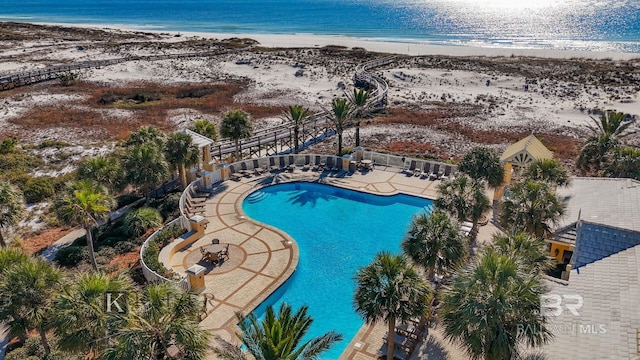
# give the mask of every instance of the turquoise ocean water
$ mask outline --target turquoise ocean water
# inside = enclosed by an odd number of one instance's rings
[[[467,45],[487,47],[561,49],[570,50],[612,51],[640,53],[640,1],[635,0],[312,0],[44,0],[0,0],[0,21],[52,22],[133,26],[142,29],[215,32],[337,35],[379,40],[447,45]]]

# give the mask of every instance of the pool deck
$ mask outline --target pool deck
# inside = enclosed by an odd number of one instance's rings
[[[207,303],[207,315],[201,323],[202,328],[233,342],[239,343],[234,335],[237,331],[235,312],[249,313],[294,273],[298,260],[297,243],[282,231],[247,218],[242,210],[242,202],[247,195],[259,188],[271,184],[294,181],[313,181],[376,194],[387,195],[402,193],[434,199],[437,195],[438,182],[405,175],[395,168],[376,167],[374,171],[341,176],[332,176],[327,172],[321,173],[297,169],[292,173],[266,174],[262,176],[243,177],[238,181],[228,180],[217,186],[218,190],[206,200],[203,214],[209,222],[204,236],[189,246],[175,253],[165,265],[181,274],[196,262],[207,267],[205,274],[205,288],[200,295],[212,294],[214,298]],[[369,326],[365,324],[351,342],[340,359],[373,359],[382,344],[382,337],[386,330],[386,325]],[[208,266],[200,261],[200,248],[211,245],[213,239],[219,239],[221,244],[230,244],[229,259],[216,267]],[[211,345],[216,345],[214,340]]]

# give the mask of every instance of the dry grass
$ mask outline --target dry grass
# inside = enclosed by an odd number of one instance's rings
[[[460,110],[446,111],[441,109],[429,111],[423,110],[413,111],[405,109],[389,109],[387,116],[375,118],[374,123],[385,123],[389,124],[398,123],[423,126],[454,135],[461,135],[473,143],[488,144],[507,144],[514,143],[532,133],[524,129],[515,129],[511,131],[503,130],[482,130],[460,123],[454,119],[460,115]],[[569,136],[552,133],[536,133],[535,135],[551,150],[558,159],[565,161],[573,161],[579,153],[580,141]],[[401,151],[408,154],[435,154],[441,158],[445,158],[446,152],[441,149],[424,147],[423,144],[412,142],[395,142],[384,146],[390,151]],[[461,154],[447,154],[455,157]]]

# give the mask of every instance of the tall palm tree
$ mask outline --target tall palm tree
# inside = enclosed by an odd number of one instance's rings
[[[54,302],[54,316],[52,323],[58,338],[58,348],[63,351],[74,354],[81,354],[95,356],[108,345],[108,334],[114,331],[116,315],[108,312],[105,306],[106,293],[115,292],[133,293],[134,287],[129,277],[123,275],[113,276],[93,272],[91,273],[81,273],[71,282],[65,286]]]
[[[301,105],[296,105],[292,106],[289,106],[288,111],[283,114],[283,119],[291,125],[293,126],[294,134],[294,153],[298,154],[299,148],[299,135],[300,127],[308,118],[311,114],[308,109],[303,108]]]
[[[475,228],[480,220],[488,211],[492,209],[491,203],[485,192],[485,184],[483,180],[475,180],[464,174],[442,182],[438,186],[439,196],[434,202],[435,207],[448,212],[453,215],[460,221],[471,221]]]
[[[479,146],[474,148],[465,154],[459,165],[459,170],[465,173],[475,180],[485,180],[489,186],[489,187],[494,188],[501,186],[504,180],[504,169],[496,152],[484,146]]]
[[[428,215],[424,214],[419,214],[413,218],[407,233],[401,244],[402,249],[405,255],[418,265],[422,267],[426,270],[429,282],[433,281],[436,272],[440,274],[450,271],[456,266],[464,261],[467,255],[467,250],[466,241],[461,234],[459,225],[454,221],[443,211],[435,210]]]
[[[259,321],[253,313],[246,316],[238,313],[238,324],[242,333],[237,335],[239,339],[254,359],[260,360],[317,359],[319,355],[326,351],[334,344],[342,340],[342,336],[335,331],[331,331],[302,343],[302,340],[313,322],[312,316],[307,315],[307,307],[304,306],[294,313],[290,305],[283,302],[277,314],[271,306],[267,307],[264,320]],[[237,347],[217,337],[220,347],[213,350],[222,358],[232,360],[248,359],[250,358]]]
[[[58,218],[62,223],[73,226],[81,226],[86,232],[87,243],[89,251],[90,261],[95,271],[99,270],[95,258],[92,230],[94,226],[96,226],[110,214],[110,210],[114,204],[114,199],[109,195],[104,187],[87,180],[82,180],[69,185],[68,191],[59,198],[57,200],[54,206],[55,211]]]
[[[78,166],[77,173],[77,177],[80,179],[88,179],[105,186],[110,190],[116,192],[122,190],[126,184],[124,183],[125,175],[119,160],[113,156],[99,156],[97,157],[89,158],[82,160]]]
[[[164,143],[164,135],[161,131],[156,128],[152,126],[143,126],[136,131],[131,133],[125,141],[124,143],[127,147],[143,145],[144,144],[153,144],[161,148]]]
[[[637,133],[637,130],[631,131],[631,127],[636,121],[636,119],[632,119],[626,114],[620,112],[610,111],[606,111],[600,115],[598,119],[591,117],[592,123],[585,126],[591,134],[583,145],[577,163],[578,168],[585,172],[594,168],[598,173],[609,160],[610,152],[618,147],[622,140]]]
[[[196,295],[184,292],[173,285],[168,283],[153,283],[146,286],[142,294],[141,305],[130,309],[128,315],[122,319],[122,323],[112,334],[110,346],[102,352],[102,358],[110,360],[162,359],[174,359],[175,352],[181,354],[181,358],[198,360],[205,359],[207,350],[208,332],[198,326],[198,320],[201,304]]]
[[[565,168],[555,159],[542,159],[531,162],[524,172],[522,177],[536,181],[543,181],[553,185],[554,186],[567,186],[569,183],[569,176]]]
[[[152,143],[137,145],[129,149],[123,158],[123,166],[126,172],[128,182],[138,187],[146,198],[148,204],[149,198],[149,193],[168,176],[168,166],[163,153],[158,146]]]
[[[350,124],[352,114],[352,110],[350,104],[346,99],[342,98],[332,100],[332,107],[330,115],[330,119],[334,124],[336,128],[336,132],[338,135],[338,155],[342,155],[342,137],[344,129]]]
[[[497,234],[493,236],[493,242],[491,246],[496,253],[500,255],[504,255],[508,256],[516,261],[525,268],[540,272],[546,271],[552,267],[553,263],[547,250],[546,244],[543,239],[534,237],[524,232],[510,232],[506,234]]]
[[[227,137],[233,139],[235,143],[235,156],[237,160],[241,159],[240,154],[239,140],[241,139],[250,137],[252,133],[252,124],[249,117],[249,114],[241,110],[230,110],[224,115],[220,130],[220,132],[223,137]]]
[[[462,344],[470,358],[475,359],[510,360],[518,357],[518,345],[523,344],[533,347],[539,346],[550,340],[551,334],[545,327],[546,321],[540,310],[540,297],[546,292],[538,272],[528,271],[520,266],[514,259],[506,255],[500,255],[489,248],[475,261],[460,271],[456,272],[445,287],[441,299],[441,307],[439,313],[446,337]]]
[[[354,109],[354,119],[356,119],[355,144],[356,147],[360,146],[360,123],[361,119],[365,116],[368,110],[368,106],[369,94],[366,90],[362,89],[354,89],[352,94],[347,94],[349,102]]]
[[[51,353],[51,348],[46,337],[46,333],[51,327],[50,319],[53,315],[52,306],[53,301],[62,279],[62,272],[44,260],[30,258],[25,261],[17,262],[3,272],[0,278],[0,319],[8,326],[10,335],[26,339],[28,331],[37,329],[43,347],[47,355]]]
[[[565,212],[565,203],[553,193],[548,184],[531,180],[528,180],[514,184],[511,188],[511,195],[504,200],[500,205],[500,224],[505,228],[509,230],[518,229],[524,230],[538,237],[543,237],[552,232],[551,224],[557,224]]]
[[[194,124],[189,129],[212,140],[217,140],[217,130],[215,125],[209,121],[205,119],[195,120]]]
[[[640,148],[635,148],[628,146],[623,146],[616,150],[612,161],[606,166],[606,171],[609,176],[616,177],[621,177],[632,178],[640,181]]]
[[[3,236],[2,232],[9,227],[17,224],[20,220],[24,212],[24,201],[19,190],[8,182],[0,180],[0,247],[6,247],[6,243]]]
[[[178,169],[181,182],[183,188],[186,188],[187,184],[186,173],[186,167],[196,165],[199,159],[199,148],[194,144],[191,136],[184,133],[174,133],[169,135],[165,144],[165,156],[168,163],[174,168]]]
[[[422,317],[426,312],[428,307],[427,300],[430,293],[429,285],[425,282],[415,269],[409,265],[404,257],[400,255],[393,255],[387,252],[382,252],[377,254],[372,263],[358,270],[356,274],[357,287],[354,298],[354,304],[357,312],[370,324],[383,320],[388,323],[387,350],[387,360],[393,359],[395,341],[394,337],[396,320],[405,321],[415,317]]]

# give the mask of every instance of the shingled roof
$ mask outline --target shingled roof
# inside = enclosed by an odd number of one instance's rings
[[[509,146],[504,152],[501,157],[501,162],[507,162],[523,167],[536,160],[549,159],[553,159],[553,155],[534,135],[530,135]]]

